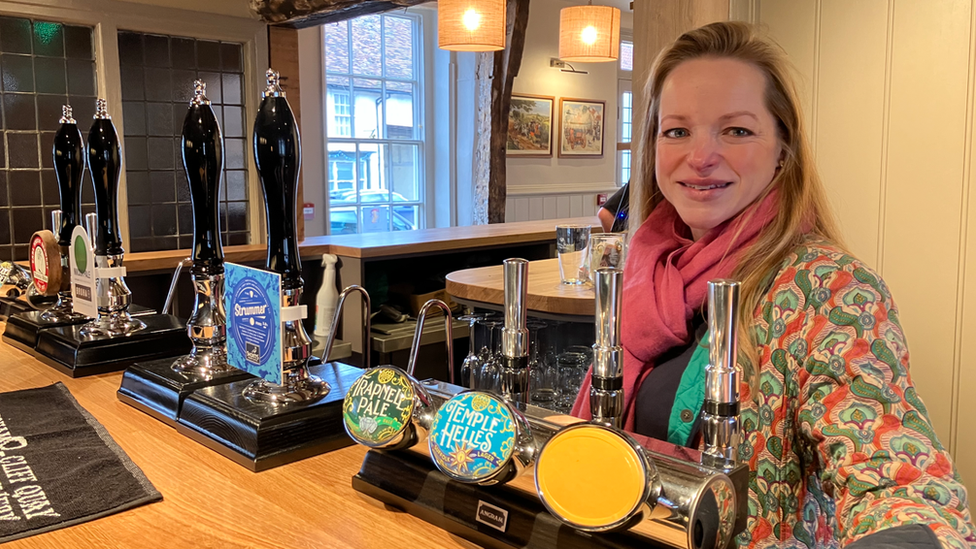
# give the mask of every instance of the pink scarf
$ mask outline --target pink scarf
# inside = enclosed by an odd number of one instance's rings
[[[621,337],[624,350],[624,429],[634,431],[634,404],[637,390],[660,356],[672,348],[691,343],[689,325],[693,315],[706,303],[707,281],[718,278],[729,278],[742,253],[757,237],[760,231],[774,216],[778,207],[778,193],[774,191],[761,201],[744,210],[741,214],[709,231],[696,241],[690,239],[690,230],[669,202],[662,201],[634,234],[630,242],[624,277]],[[585,419],[591,419],[589,402],[590,378],[588,374],[573,408],[572,415]]]

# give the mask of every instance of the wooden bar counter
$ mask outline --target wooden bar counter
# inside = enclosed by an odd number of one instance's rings
[[[320,256],[326,253],[361,259],[413,255],[460,250],[555,241],[555,224],[586,224],[599,226],[599,220],[596,216],[555,220],[533,221],[459,227],[451,227],[363,234],[333,235],[307,238],[298,245],[303,258]],[[128,273],[164,270],[172,271],[178,262],[190,254],[190,250],[173,250],[169,251],[126,253],[125,264]],[[228,246],[224,248],[226,261],[235,262],[264,261],[267,247],[262,243],[240,246]]]
[[[266,548],[371,548],[400,547],[446,548],[471,547],[469,543],[408,514],[385,509],[383,505],[356,492],[351,488],[351,477],[357,473],[366,450],[358,445],[255,474],[180,434],[151,417],[119,401],[115,394],[120,384],[121,372],[72,380],[26,354],[0,343],[0,361],[3,371],[0,382],[0,392],[46,386],[59,381],[65,384],[79,403],[98,420],[163,495],[163,501],[71,527],[7,543],[10,548],[156,548],[163,547]]]
[[[591,322],[595,311],[595,298],[592,284],[574,285],[562,284],[559,271],[558,259],[546,259],[529,262],[527,296],[527,307],[530,313],[540,313],[559,316],[588,317]],[[503,271],[502,265],[456,271],[447,275],[446,291],[456,299],[483,307],[499,309],[504,304]]]

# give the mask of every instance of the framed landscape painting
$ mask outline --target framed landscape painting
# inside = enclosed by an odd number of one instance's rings
[[[506,149],[506,155],[510,157],[552,157],[552,137],[554,97],[519,94],[512,94]]]
[[[605,101],[580,99],[560,98],[560,124],[558,157],[602,157],[604,142],[604,121]]]

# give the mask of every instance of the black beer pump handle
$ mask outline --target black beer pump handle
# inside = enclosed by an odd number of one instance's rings
[[[79,221],[83,174],[85,165],[82,135],[72,114],[72,107],[64,104],[60,127],[54,138],[53,155],[55,173],[59,188],[61,216],[61,223],[59,227],[52,227],[58,236],[60,246],[69,246],[72,232]]]
[[[266,74],[268,83],[254,124],[253,141],[254,153],[265,198],[268,232],[268,252],[266,268],[282,274],[282,288],[286,290],[303,287],[296,229],[296,198],[301,155],[300,137],[296,121],[285,95],[279,85],[279,74],[269,68]]]
[[[107,102],[103,99],[97,99],[94,120],[88,138],[89,167],[93,181],[97,225],[95,233],[95,252],[98,256],[123,254],[118,224],[118,195],[119,177],[122,165],[121,146],[115,127],[107,111]]]
[[[223,254],[221,246],[218,219],[218,195],[223,163],[221,130],[215,115],[206,96],[206,84],[198,79],[194,84],[194,94],[184,121],[182,132],[182,159],[189,186],[193,217],[194,244],[191,273],[199,275],[214,275],[223,273]]]

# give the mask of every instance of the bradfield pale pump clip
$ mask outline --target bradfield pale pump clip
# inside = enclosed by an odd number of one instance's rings
[[[529,372],[528,365],[529,343],[527,324],[527,295],[528,261],[520,258],[504,259],[503,266],[504,306],[504,327],[502,333],[502,363],[500,379],[501,383],[500,393],[504,399],[515,404],[523,412],[529,401]]]
[[[595,273],[595,329],[594,360],[591,377],[590,408],[593,421],[620,429],[622,425],[624,410],[623,375],[623,351],[620,337],[623,271],[613,268],[600,268]]]
[[[729,470],[736,466],[739,437],[739,376],[736,368],[737,346],[736,329],[739,311],[739,281],[719,279],[708,282],[709,363],[706,367],[706,382],[702,416],[702,430],[704,445],[702,464],[718,469]]]

